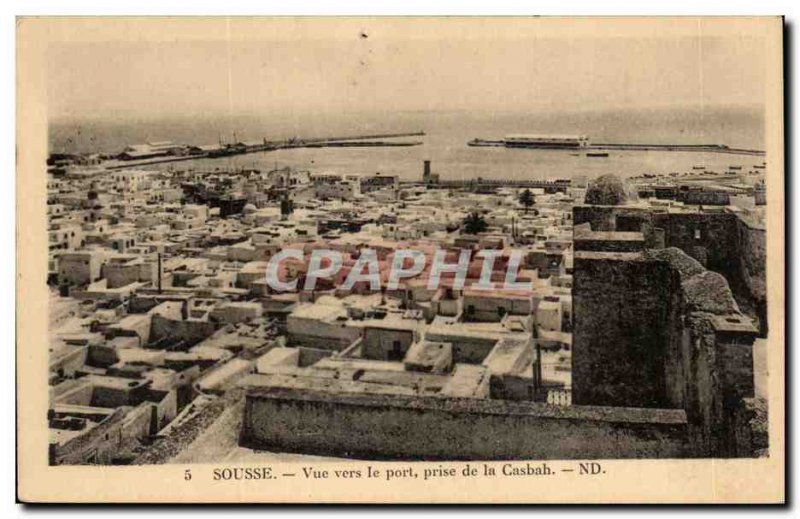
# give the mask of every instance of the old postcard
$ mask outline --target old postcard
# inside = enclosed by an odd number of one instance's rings
[[[24,502],[334,503],[779,503],[784,501],[784,199],[782,19],[774,17],[660,18],[303,18],[43,18],[17,19],[18,287],[18,498]]]

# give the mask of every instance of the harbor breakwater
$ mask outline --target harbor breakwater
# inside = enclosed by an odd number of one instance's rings
[[[503,140],[493,140],[473,139],[466,144],[472,147],[499,147],[519,149],[560,149],[574,152],[581,151],[607,151],[614,150],[637,151],[664,151],[695,152],[708,152],[760,156],[764,156],[766,152],[762,150],[739,148],[732,148],[722,144],[651,144],[629,143],[597,143],[582,147],[564,147],[540,145],[523,146],[519,145],[510,146]]]

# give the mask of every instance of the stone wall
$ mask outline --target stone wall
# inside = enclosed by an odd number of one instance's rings
[[[598,407],[560,407],[528,402],[508,402],[485,399],[454,399],[389,395],[335,394],[296,389],[261,388],[248,390],[241,439],[243,445],[262,449],[354,457],[424,460],[446,459],[451,460],[663,458],[691,456],[684,413],[679,410],[633,409]]]
[[[663,263],[643,261],[638,254],[590,252],[576,252],[574,260],[573,285],[573,342],[572,365],[573,403],[580,404],[643,407],[664,407],[667,403],[667,396],[664,365],[669,346],[671,309],[675,281],[668,265]]]
[[[676,247],[695,259],[706,268],[724,276],[742,310],[751,316],[758,318],[761,335],[766,337],[766,297],[765,292],[766,270],[766,251],[765,230],[761,227],[750,223],[736,214],[723,209],[709,210],[700,212],[672,213],[660,209],[634,206],[601,206],[579,205],[574,207],[573,216],[575,228],[589,222],[592,231],[606,231],[640,232],[644,234],[646,248]]]
[[[592,251],[619,252],[638,252],[644,250],[644,235],[640,232],[625,232],[621,231],[613,232],[601,232],[589,231],[579,232],[576,228],[574,236],[574,251],[581,251],[585,250]]]
[[[762,227],[741,221],[737,227],[738,235],[737,243],[741,244],[740,253],[737,258],[739,265],[738,269],[741,275],[742,289],[752,297],[752,312],[758,319],[759,332],[761,337],[766,337],[768,331],[766,285],[766,230]],[[737,298],[738,302],[742,298]]]
[[[676,247],[635,254],[596,252],[576,252],[575,260],[573,298],[574,324],[572,363],[573,402],[577,404],[681,408],[686,411],[694,443],[699,452],[721,457],[742,455],[746,450],[737,444],[735,417],[744,400],[753,396],[752,346],[756,331],[749,318],[741,314],[726,280],[721,274],[704,269],[700,263]]]
[[[662,213],[654,215],[655,225],[665,230],[665,247],[676,247],[697,260],[706,268],[721,273],[730,281],[740,277],[738,270],[739,266],[738,257],[742,248],[738,242],[737,225],[738,218],[734,213],[721,212],[717,213]]]

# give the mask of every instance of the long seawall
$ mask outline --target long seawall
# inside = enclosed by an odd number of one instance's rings
[[[670,151],[693,152],[706,152],[760,156],[764,156],[765,152],[761,150],[741,148],[733,148],[720,144],[658,144],[636,143],[597,143],[584,147],[568,147],[537,145],[526,146],[522,145],[507,146],[504,140],[488,140],[477,139],[468,142],[468,146],[479,147],[501,147],[517,149],[557,149],[574,152],[579,151],[608,151],[612,150],[635,151]]]

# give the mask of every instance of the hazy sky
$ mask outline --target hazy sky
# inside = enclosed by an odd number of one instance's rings
[[[350,38],[276,40],[260,42],[218,41],[147,43],[122,42],[54,44],[48,54],[48,88],[50,117],[173,116],[216,113],[262,113],[296,111],[475,109],[511,110],[550,109],[556,110],[667,107],[679,105],[760,105],[764,98],[764,41],[758,38],[683,37],[677,38],[538,38],[502,37],[474,39],[452,37],[408,39],[371,34],[365,38],[359,33]]]

